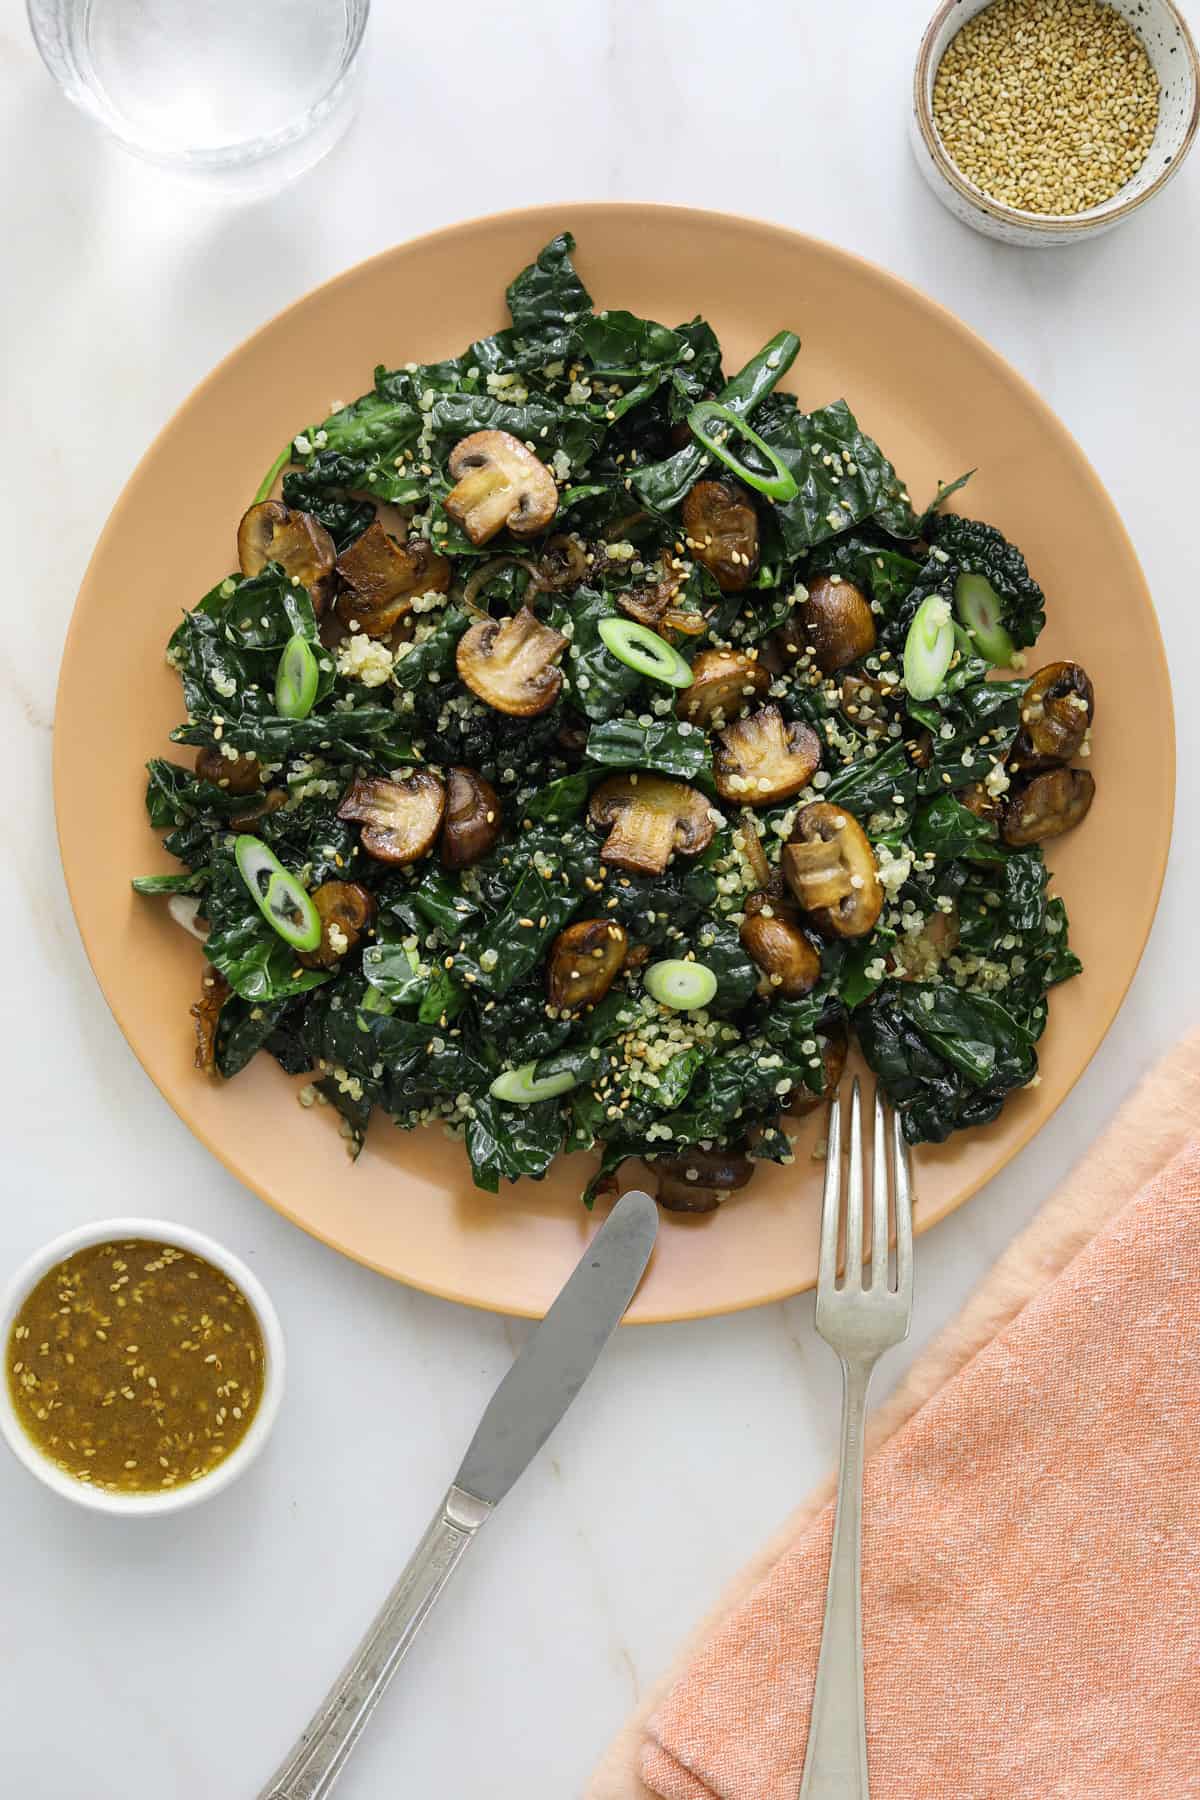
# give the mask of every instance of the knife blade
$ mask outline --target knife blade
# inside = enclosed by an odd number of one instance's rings
[[[621,1198],[537,1329],[533,1332],[487,1406],[455,1479],[456,1487],[494,1506],[504,1497],[547,1440],[579,1392],[629,1304],[653,1249],[658,1223],[657,1205],[646,1193],[631,1191]]]
[[[258,1800],[325,1800],[419,1629],[481,1526],[540,1450],[578,1394],[630,1302],[652,1253],[658,1225],[658,1206],[646,1193],[634,1190],[621,1196],[541,1323],[535,1328],[489,1402],[456,1476],[428,1530],[351,1659],[286,1758]]]

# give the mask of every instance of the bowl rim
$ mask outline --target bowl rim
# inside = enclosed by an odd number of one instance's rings
[[[35,1250],[12,1274],[0,1295],[0,1350],[7,1361],[9,1335],[20,1307],[42,1277],[76,1251],[121,1238],[148,1239],[188,1250],[212,1263],[235,1282],[251,1305],[262,1333],[266,1357],[262,1397],[246,1435],[232,1452],[207,1475],[178,1488],[150,1494],[120,1494],[95,1488],[73,1477],[42,1452],[27,1433],[12,1402],[6,1368],[0,1381],[0,1433],[19,1462],[54,1492],[91,1510],[125,1517],[159,1515],[179,1511],[213,1495],[237,1479],[262,1450],[277,1418],[285,1385],[286,1357],[283,1330],[273,1304],[262,1282],[232,1251],[202,1232],[175,1222],[150,1217],[120,1216],[95,1221],[62,1233]]]
[[[962,0],[941,0],[921,39],[914,67],[913,88],[913,114],[924,145],[940,174],[968,204],[996,221],[1038,234],[1084,237],[1102,225],[1108,226],[1127,216],[1164,188],[1182,166],[1200,128],[1200,56],[1186,21],[1172,0],[1157,0],[1180,34],[1192,76],[1192,106],[1185,133],[1177,153],[1153,181],[1139,193],[1119,201],[1119,193],[1083,214],[1051,214],[1028,212],[993,199],[963,175],[946,150],[935,124],[928,89],[935,40],[946,20],[957,10]]]

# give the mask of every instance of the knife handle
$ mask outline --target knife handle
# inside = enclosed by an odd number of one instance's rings
[[[426,1533],[352,1657],[285,1760],[259,1796],[259,1800],[325,1800],[367,1722],[421,1626],[477,1532],[493,1510],[489,1504],[452,1485]]]

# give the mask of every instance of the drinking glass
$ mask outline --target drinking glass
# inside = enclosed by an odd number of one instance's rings
[[[370,0],[26,0],[33,35],[46,66],[70,99],[138,156],[230,191],[251,194],[284,184],[314,165],[338,140],[352,116],[360,49]]]

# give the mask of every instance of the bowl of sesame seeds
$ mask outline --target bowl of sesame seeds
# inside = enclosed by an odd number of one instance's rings
[[[1200,63],[1187,24],[1168,0],[944,0],[924,34],[915,69],[911,136],[918,165],[935,194],[959,220],[994,238],[1027,248],[1066,244],[1107,231],[1163,189],[1177,172],[1195,137],[1200,116]]]
[[[0,1432],[19,1461],[53,1491],[92,1510],[126,1515],[175,1512],[223,1489],[250,1465],[267,1440],[278,1412],[284,1384],[284,1337],[272,1303],[253,1273],[224,1247],[187,1227],[153,1220],[120,1217],[77,1228],[40,1248],[16,1271],[0,1299],[0,1339],[6,1364],[0,1386]]]

